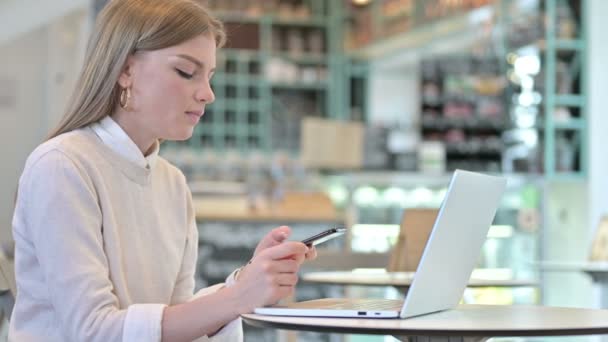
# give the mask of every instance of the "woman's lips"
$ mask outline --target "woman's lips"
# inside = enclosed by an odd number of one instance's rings
[[[198,122],[203,115],[205,113],[201,111],[187,111],[186,113],[191,120],[195,123],[199,123]]]
[[[204,113],[204,111],[187,111],[186,113],[190,115],[194,115],[200,117],[202,117]]]

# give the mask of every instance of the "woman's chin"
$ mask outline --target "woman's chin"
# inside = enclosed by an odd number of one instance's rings
[[[187,140],[191,138],[193,134],[193,129],[189,129],[191,130],[186,130],[182,132],[176,132],[170,136],[162,139],[165,139],[163,140],[176,141],[183,141]]]

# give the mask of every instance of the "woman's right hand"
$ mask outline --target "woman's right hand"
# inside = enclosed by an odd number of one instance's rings
[[[252,312],[254,308],[263,306],[276,304],[280,300],[293,294],[298,280],[298,271],[300,266],[304,260],[308,247],[301,242],[291,241],[287,241],[275,246],[264,249],[253,258],[251,262],[247,265],[239,272],[238,279],[232,288],[237,297],[237,306],[240,314]]]

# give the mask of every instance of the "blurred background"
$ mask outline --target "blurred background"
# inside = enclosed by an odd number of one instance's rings
[[[346,238],[334,240],[320,247],[320,257],[302,272],[358,269],[362,272],[384,272],[400,253],[394,252],[408,209],[439,208],[453,169],[461,169],[507,175],[509,186],[484,246],[476,272],[481,278],[526,280],[531,286],[467,288],[464,303],[529,304],[608,308],[608,297],[602,277],[578,267],[551,269],[545,261],[580,265],[604,259],[601,218],[608,213],[608,155],[601,149],[608,144],[608,116],[602,98],[608,88],[608,44],[603,34],[608,31],[608,0],[211,0],[202,2],[226,24],[229,43],[218,52],[218,69],[212,83],[216,97],[189,141],[162,143],[161,154],[184,171],[194,195],[200,239],[197,287],[222,281],[231,271],[246,262],[260,237],[277,225],[291,225],[296,240],[336,225],[350,228]],[[11,221],[16,185],[27,155],[40,143],[62,115],[76,79],[92,24],[106,0],[0,0],[0,144],[2,151],[0,213],[0,231],[5,259],[11,259]],[[296,298],[303,299],[336,296],[402,297],[404,292],[389,286],[344,286],[301,281]],[[391,337],[279,332],[246,327],[246,341],[390,341]],[[494,340],[596,340],[600,337]]]

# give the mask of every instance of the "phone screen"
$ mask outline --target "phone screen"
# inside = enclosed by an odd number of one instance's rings
[[[301,242],[310,246],[315,246],[319,244],[334,238],[342,235],[346,232],[346,228],[332,228],[315,235],[305,239]]]

